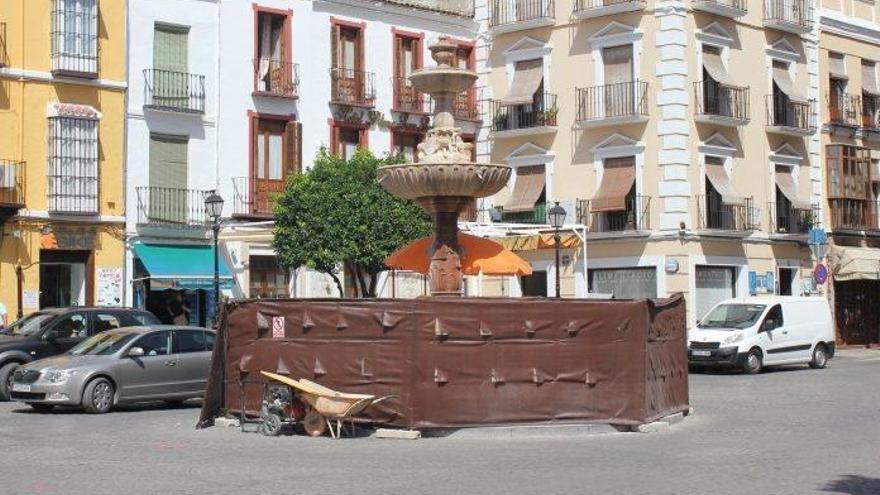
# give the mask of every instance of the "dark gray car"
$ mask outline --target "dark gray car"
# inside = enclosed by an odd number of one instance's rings
[[[201,328],[158,325],[122,328],[101,333],[82,342],[65,354],[28,363],[14,372],[11,390],[11,399],[31,405],[34,409],[46,411],[57,405],[80,406],[90,413],[106,413],[116,404],[154,400],[178,402],[202,396],[205,389],[215,336],[214,331]]]

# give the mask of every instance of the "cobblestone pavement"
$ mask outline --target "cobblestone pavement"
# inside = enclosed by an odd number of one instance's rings
[[[39,415],[16,403],[0,403],[0,494],[50,493],[55,494],[300,494],[472,494],[698,494],[798,494],[813,493],[880,494],[880,350],[845,351],[823,371],[802,367],[752,376],[720,373],[691,375],[691,400],[696,413],[664,433],[618,433],[587,436],[477,440],[444,438],[410,441],[361,438],[338,441],[295,436],[272,438],[220,428],[194,430],[198,407],[138,407],[93,417],[73,410]]]

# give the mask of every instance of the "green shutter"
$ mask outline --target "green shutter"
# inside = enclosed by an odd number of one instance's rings
[[[154,38],[153,67],[156,69],[161,69],[179,72],[188,72],[188,30],[184,28],[157,24],[154,29]]]
[[[149,204],[149,217],[156,221],[184,223],[187,217],[187,193],[186,195],[188,168],[187,160],[188,148],[188,141],[186,137],[150,135],[149,174],[150,195]]]

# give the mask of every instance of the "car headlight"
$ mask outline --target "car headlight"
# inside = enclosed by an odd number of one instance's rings
[[[44,376],[46,380],[52,383],[59,384],[64,383],[72,376],[76,375],[80,370],[69,370],[65,369],[59,370],[51,369],[46,371]]]
[[[726,344],[731,344],[736,343],[742,340],[743,338],[743,334],[741,333],[736,333],[738,334],[734,335],[728,337],[724,339],[723,343]]]

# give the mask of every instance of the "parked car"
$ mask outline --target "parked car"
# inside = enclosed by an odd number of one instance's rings
[[[107,413],[115,404],[158,400],[181,402],[204,395],[215,336],[214,331],[201,328],[157,325],[114,329],[94,336],[77,345],[66,354],[28,363],[15,371],[11,388],[11,396],[13,400],[27,403],[36,410],[47,411],[58,405],[81,406],[89,413]]]
[[[767,298],[729,299],[717,304],[688,334],[688,363],[695,366],[718,365],[731,365],[739,367],[748,373],[757,373],[767,366],[805,363],[814,368],[824,368],[835,351],[835,335],[828,302],[824,297],[805,297],[776,296]]]
[[[79,307],[46,309],[25,316],[0,331],[0,401],[9,400],[9,389],[14,371],[25,363],[66,352],[84,339],[102,331],[120,327],[159,324],[160,322],[151,312],[127,308]]]

